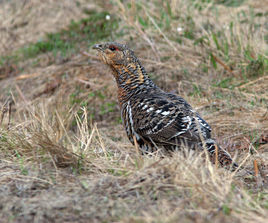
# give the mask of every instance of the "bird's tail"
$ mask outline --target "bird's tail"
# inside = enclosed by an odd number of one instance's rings
[[[217,144],[214,139],[207,139],[205,142],[205,144],[210,156],[210,158],[214,164],[215,163],[217,162],[223,167],[229,169],[232,171],[236,170],[238,166],[233,160],[230,154],[219,146]]]

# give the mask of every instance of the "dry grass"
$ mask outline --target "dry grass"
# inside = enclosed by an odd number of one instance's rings
[[[133,48],[156,83],[164,89],[178,93],[191,103],[213,127],[213,133],[222,147],[226,148],[246,169],[253,172],[253,176],[242,170],[232,173],[212,165],[203,154],[175,153],[172,157],[140,156],[128,141],[121,123],[117,101],[116,87],[108,69],[100,63],[94,51],[81,44],[76,52],[64,58],[57,53],[48,52],[20,61],[6,60],[0,67],[0,214],[2,222],[206,222],[265,222],[268,214],[268,114],[267,43],[267,29],[265,22],[266,5],[261,1],[247,1],[239,6],[232,7],[214,3],[223,1],[170,1],[170,5],[163,1],[127,1],[123,3],[116,1],[105,1],[80,1],[80,5],[67,0],[64,4],[56,1],[7,1],[1,4],[1,26],[5,27],[14,35],[19,37],[19,41],[11,38],[1,38],[1,55],[6,56],[28,43],[45,37],[46,32],[58,32],[62,28],[67,29],[71,19],[77,20],[88,16],[82,12],[86,9],[105,10],[121,19],[113,37],[118,41],[127,43]],[[89,40],[89,45],[101,41],[105,41],[109,38]],[[57,10],[56,16],[50,15]],[[38,14],[38,19],[33,19]]]

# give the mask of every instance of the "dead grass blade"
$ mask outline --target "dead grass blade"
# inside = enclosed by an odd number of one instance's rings
[[[35,78],[41,75],[40,73],[33,73],[29,74],[23,74],[16,77],[16,80],[21,80]]]
[[[215,166],[217,170],[218,167],[218,147],[215,143]]]
[[[259,174],[258,166],[257,161],[255,158],[253,162],[254,167],[255,177],[257,178]]]

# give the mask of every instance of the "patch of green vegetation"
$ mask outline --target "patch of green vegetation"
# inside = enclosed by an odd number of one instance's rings
[[[160,7],[159,14],[158,16],[151,15],[152,17],[152,18],[159,28],[165,31],[166,32],[170,30],[171,26],[171,22],[174,17],[172,13],[171,7],[169,2],[168,1],[164,1],[166,2],[163,2],[163,7]],[[137,15],[136,18],[138,22],[142,27],[144,29],[148,29],[152,24],[151,19],[147,16],[144,14],[140,14],[142,15]],[[136,2],[136,7],[137,11],[141,11],[143,10],[143,6],[140,3]],[[128,5],[129,9],[131,7],[129,3]]]
[[[231,211],[231,208],[227,206],[229,205],[225,204],[222,206],[222,210],[225,215],[230,215]]]
[[[88,190],[89,186],[87,182],[83,180],[81,181],[80,182],[80,183],[83,188],[83,189]]]
[[[200,11],[201,11],[205,8],[208,7],[206,6],[212,2],[212,0],[192,0],[194,8]]]
[[[200,45],[198,44],[203,45],[209,41],[207,40],[209,40],[207,36],[204,35],[204,36],[198,38],[194,41],[194,45]]]
[[[81,174],[84,168],[84,162],[85,156],[82,152],[80,155],[80,158],[78,159],[77,166],[77,171],[80,175]]]
[[[188,15],[189,16],[185,16],[187,17],[183,19],[185,21],[182,21],[185,25],[186,28],[183,33],[183,37],[188,38],[186,39],[194,40],[195,38],[195,24],[194,20],[192,16]]]
[[[217,69],[217,63],[215,59],[215,58],[211,52],[210,55],[210,61],[212,64],[214,69]]]
[[[169,61],[168,60],[172,57],[168,56],[164,56],[160,58],[161,60],[161,62]]]
[[[267,199],[264,204],[264,206],[263,204],[264,208],[268,209],[268,199]]]
[[[187,76],[188,75],[190,75],[190,73],[188,69],[189,68],[183,68],[183,74]]]
[[[202,97],[202,93],[203,91],[201,87],[201,86],[194,84],[193,85],[193,89],[191,93],[190,92],[189,96],[195,96]]]
[[[116,102],[108,102],[103,104],[102,104],[100,108],[100,114],[103,115],[108,113],[111,112],[115,111],[115,108],[117,104]]]
[[[230,7],[238,7],[242,5],[245,1],[246,0],[217,0],[216,3],[216,4],[220,4]]]
[[[54,55],[60,54],[63,58],[78,50],[82,44],[87,45],[105,39],[111,39],[117,30],[118,26],[119,19],[114,16],[110,16],[109,20],[106,19],[106,16],[110,13],[106,12],[94,12],[88,15],[90,16],[79,21],[72,21],[68,27],[64,29],[57,33],[51,33],[47,34],[45,38],[40,40],[36,43],[32,43],[12,53],[12,55],[0,57],[0,65],[2,65],[7,61],[11,61],[15,63],[19,61],[35,57],[40,54],[49,52],[53,52],[53,56]]]
[[[148,28],[149,24],[149,20],[147,19],[142,18],[144,17],[138,16],[138,20],[140,24],[141,25],[145,28]]]
[[[117,116],[119,117],[116,117],[115,123],[118,124],[122,124],[123,123],[122,120],[121,116]]]
[[[6,143],[8,141],[6,135],[5,136],[2,132],[0,135],[0,142]]]
[[[70,102],[71,105],[78,104],[80,104],[82,102],[82,98],[79,97],[80,93],[83,93],[84,91],[84,90],[78,87],[77,87],[75,91],[74,92],[70,94],[69,98]]]
[[[22,155],[21,157],[21,154],[16,150],[15,149],[15,154],[19,161],[21,174],[24,175],[28,175],[28,171],[24,164],[24,159]]]
[[[159,20],[162,21],[158,24],[160,28],[162,28],[166,31],[170,30],[171,26],[171,21],[173,16],[172,15],[171,6],[170,8],[170,4],[167,0],[165,3],[166,3],[165,7],[161,8],[160,15],[161,15],[161,19]]]
[[[69,103],[71,106],[75,106],[77,115],[82,121],[84,118],[84,110],[79,108],[84,107],[88,112],[88,117],[87,117],[89,124],[93,119],[96,120],[102,120],[108,118],[111,113],[116,111],[117,107],[117,102],[114,100],[107,100],[108,96],[108,95],[105,94],[106,90],[107,87],[105,85],[101,90],[93,91],[95,92],[85,93],[87,89],[83,89],[79,85],[74,91],[74,92],[69,95]],[[72,127],[73,127],[77,126],[77,122],[76,118],[73,118],[72,123]],[[114,117],[115,118],[114,120],[116,123],[121,122],[119,117]]]
[[[220,91],[217,91],[213,92],[214,97],[219,99],[223,99],[224,97],[223,93]]]
[[[225,34],[223,31],[218,31],[216,32],[212,32],[211,34],[211,38],[215,45],[217,50],[217,54],[223,56],[225,61],[228,62],[230,57],[229,55],[230,47],[230,43],[229,43]],[[211,61],[215,70],[217,67],[217,65],[215,59],[211,53]],[[208,42],[210,45],[209,41],[205,41]]]
[[[212,85],[214,86],[224,88],[233,89],[234,87],[233,83],[232,85],[233,79],[233,77],[228,77],[226,78],[222,80],[221,80],[215,84]]]
[[[202,72],[207,73],[208,73],[208,66],[205,64],[201,64],[201,66]]]
[[[107,171],[111,174],[115,176],[128,176],[129,175],[129,171],[125,170],[115,169],[108,169]]]
[[[261,55],[258,56],[257,59],[255,59],[250,56],[246,50],[245,52],[245,56],[249,61],[248,65],[246,67],[246,73],[248,77],[256,77],[264,75],[265,72],[267,72],[268,66],[268,59]]]

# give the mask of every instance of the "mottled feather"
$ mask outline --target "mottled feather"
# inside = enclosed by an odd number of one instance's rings
[[[188,102],[181,97],[170,93],[165,92],[155,85],[149,77],[140,62],[131,50],[125,45],[113,42],[109,42],[104,44],[96,44],[93,48],[98,50],[104,63],[110,66],[113,72],[112,73],[117,83],[118,91],[118,99],[121,111],[121,115],[129,140],[134,144],[134,136],[143,153],[152,152],[162,148],[168,151],[173,151],[178,149],[183,145],[191,149],[202,149],[205,147],[214,161],[215,155],[216,144],[215,140],[211,138],[211,128],[207,122],[192,108]],[[218,146],[218,161],[222,166],[233,167],[237,167],[237,164],[233,163],[231,156],[224,150]]]

